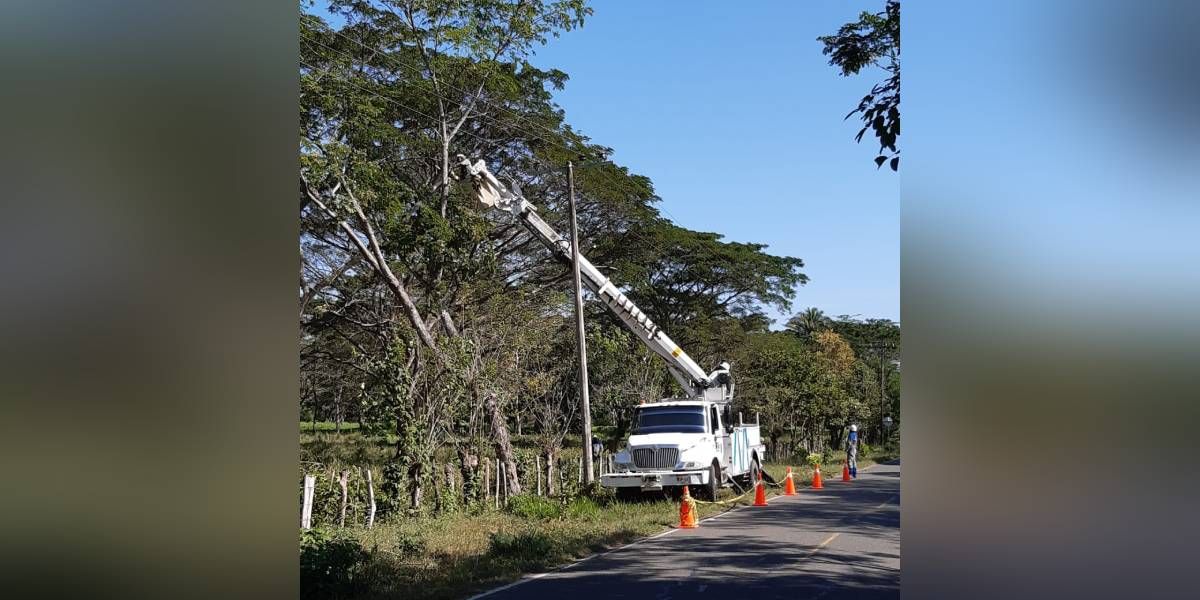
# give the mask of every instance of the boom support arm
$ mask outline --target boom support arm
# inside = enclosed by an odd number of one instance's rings
[[[629,330],[647,347],[666,361],[668,369],[677,382],[693,397],[702,397],[712,400],[729,400],[732,394],[732,384],[729,378],[728,365],[724,363],[710,374],[704,370],[605,276],[581,254],[579,267],[582,281]],[[470,177],[478,202],[485,207],[510,213],[559,259],[570,265],[572,258],[571,242],[559,234],[537,214],[535,207],[517,192],[507,189],[488,169],[482,159],[474,164],[460,155],[460,176]]]

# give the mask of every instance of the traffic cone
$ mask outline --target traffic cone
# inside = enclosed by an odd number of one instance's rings
[[[785,478],[785,488],[784,495],[789,496],[795,495],[796,493],[795,487],[793,479],[793,475],[791,467],[789,465]]]
[[[814,468],[812,483],[812,489],[823,489],[821,474],[819,465]]]
[[[762,473],[760,470],[758,480],[756,484],[756,489],[754,506],[768,506],[765,495],[765,486],[762,477]]]
[[[695,501],[689,494],[688,486],[684,485],[680,508],[680,521],[679,528],[698,528],[696,513]]]
[[[844,463],[842,477],[842,482],[850,482],[851,480],[850,474],[850,470],[848,466],[848,463]]]

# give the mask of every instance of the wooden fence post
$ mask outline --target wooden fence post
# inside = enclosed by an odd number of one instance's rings
[[[342,470],[339,476],[338,482],[341,489],[341,497],[339,523],[339,527],[344,527],[348,505],[348,484],[349,470]]]
[[[497,493],[503,493],[503,504],[507,507],[509,488],[507,478],[507,467],[506,463],[501,463],[500,466],[501,472],[501,476],[500,480],[502,483],[500,492]]]
[[[537,495],[542,497],[542,476],[540,459],[540,455],[535,455],[535,469],[537,474],[536,477]]]
[[[502,478],[501,465],[499,458],[496,458],[496,472],[495,495],[494,499],[495,503],[495,508],[499,509],[500,493],[500,483]]]
[[[366,474],[368,497],[369,506],[366,521],[366,528],[372,528],[376,511],[376,505],[373,486],[372,475],[370,468],[366,468]]]
[[[491,491],[490,462],[485,461],[483,464],[483,483],[482,487],[484,492],[484,499],[485,503],[490,499]]]
[[[305,475],[304,483],[301,528],[305,530],[311,529],[313,499],[315,487],[315,476],[311,475]]]

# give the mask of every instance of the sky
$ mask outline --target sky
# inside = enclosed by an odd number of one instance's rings
[[[788,316],[812,305],[829,314],[899,320],[899,176],[886,168],[878,171],[873,162],[878,146],[869,135],[855,144],[859,121],[842,119],[883,75],[878,69],[845,79],[829,64],[816,37],[829,34],[864,10],[882,10],[883,1],[757,2],[731,10],[729,2],[627,2],[598,0],[584,27],[550,39],[530,60],[536,67],[561,69],[571,77],[563,90],[555,92],[555,101],[565,109],[567,122],[594,142],[614,149],[613,161],[652,179],[666,216],[686,228],[721,233],[731,241],[765,243],[769,253],[803,258],[809,282],[798,289],[789,312],[768,311],[779,329]]]
[[[886,168],[877,171],[872,160],[878,147],[867,135],[860,145],[853,141],[860,122],[842,119],[882,76],[879,70],[844,79],[828,62],[816,37],[834,32],[864,9],[881,10],[883,2],[827,1],[751,3],[732,11],[728,2],[620,2],[611,0],[592,3],[595,12],[582,28],[550,40],[530,61],[542,68],[560,68],[572,77],[555,99],[565,109],[568,122],[600,144],[614,148],[614,161],[652,179],[666,215],[687,228],[721,233],[734,241],[766,243],[770,253],[803,258],[810,282],[798,288],[791,313],[813,305],[831,315],[848,314],[899,320],[899,176]],[[778,328],[786,316],[772,310]]]

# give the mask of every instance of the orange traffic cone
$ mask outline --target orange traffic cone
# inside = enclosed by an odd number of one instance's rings
[[[698,528],[696,513],[695,501],[689,494],[688,486],[684,485],[680,508],[680,521],[679,528]]]
[[[761,470],[756,485],[756,489],[754,506],[768,506],[765,495],[765,487],[762,476]]]
[[[784,495],[790,496],[795,495],[796,491],[793,479],[793,475],[791,467],[789,465],[785,478],[785,488]]]
[[[851,482],[850,471],[848,465],[848,463],[844,463],[842,477],[842,482]]]
[[[821,474],[819,465],[814,468],[812,484],[812,489],[823,489]]]

